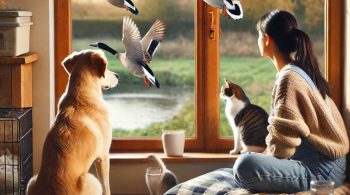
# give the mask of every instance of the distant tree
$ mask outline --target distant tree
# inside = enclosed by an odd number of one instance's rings
[[[272,10],[277,8],[283,10],[294,10],[294,3],[290,1],[284,0],[265,0],[261,1],[253,0],[243,0],[245,1],[241,1],[241,3],[243,7],[244,13],[244,17],[246,17],[255,20],[253,21],[258,21],[261,16]]]
[[[305,25],[311,27],[311,28],[316,27],[320,25],[324,25],[324,4],[324,0],[304,0],[302,1],[301,2],[302,6],[304,6],[304,14],[306,19],[305,21]]]
[[[140,16],[139,17],[145,20],[152,20],[156,18],[158,18],[169,21],[182,20],[186,20],[188,16],[189,18],[190,16],[193,21],[194,4],[194,0],[185,0],[187,1],[181,0],[145,0],[141,1],[137,1],[140,12]]]
[[[222,26],[223,29],[227,31],[227,30],[234,31],[247,31],[256,32],[256,28],[255,27],[257,22],[260,18],[260,17],[269,12],[275,9],[287,10],[293,13],[294,13],[294,10],[295,4],[289,0],[247,0],[241,1],[241,2],[243,9],[244,16],[242,20],[231,21],[233,20],[223,18],[221,22]]]
[[[249,21],[258,21],[260,17],[266,13],[275,9],[285,10],[290,12],[295,15],[297,19],[299,24],[302,28],[306,28],[310,30],[317,28],[318,30],[324,23],[324,0],[245,0],[241,2],[243,7],[244,13],[244,18]]]

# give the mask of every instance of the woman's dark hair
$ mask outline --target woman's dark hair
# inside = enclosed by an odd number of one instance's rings
[[[294,60],[292,63],[302,69],[308,74],[315,84],[320,92],[323,98],[330,94],[329,89],[327,82],[323,77],[319,69],[319,64],[313,50],[312,43],[309,36],[304,32],[298,28],[296,19],[292,14],[286,11],[279,10],[275,10],[266,14],[262,16],[257,24],[257,30],[269,35],[274,41],[277,47],[283,54],[288,55],[293,52],[297,52],[295,54]]]

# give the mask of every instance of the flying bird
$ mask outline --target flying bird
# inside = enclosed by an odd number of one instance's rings
[[[133,14],[137,15],[139,11],[138,10],[135,6],[131,0],[108,0],[108,2],[115,6],[120,8],[124,8],[128,11],[132,12]]]
[[[228,15],[229,16],[233,19],[235,20],[243,18],[243,10],[240,1],[236,0],[204,0],[206,3],[213,7],[223,9],[224,11],[224,15]]]
[[[122,41],[125,47],[125,52],[123,53],[118,52],[106,44],[99,42],[95,44],[91,44],[90,46],[96,47],[106,51],[110,53],[116,57],[121,63],[124,67],[136,76],[144,78],[144,82],[147,87],[151,87],[150,83],[158,88],[161,87],[153,72],[148,65],[151,61],[165,34],[165,27],[164,23],[159,20],[156,20],[146,34],[142,39],[138,28],[130,17],[123,17],[123,32]]]

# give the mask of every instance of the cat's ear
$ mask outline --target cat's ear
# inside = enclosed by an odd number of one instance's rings
[[[229,88],[229,85],[230,81],[228,81],[225,77],[224,79],[225,83],[225,87],[228,88]]]

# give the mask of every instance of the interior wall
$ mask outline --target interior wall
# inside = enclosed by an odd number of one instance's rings
[[[25,10],[32,11],[32,20],[34,24],[31,28],[30,33],[31,33],[30,40],[30,52],[35,52],[39,54],[39,60],[33,64],[33,133],[33,158],[34,174],[39,170],[41,159],[41,153],[44,140],[54,118],[54,12],[53,8],[54,0],[7,0],[7,4],[9,9]]]

